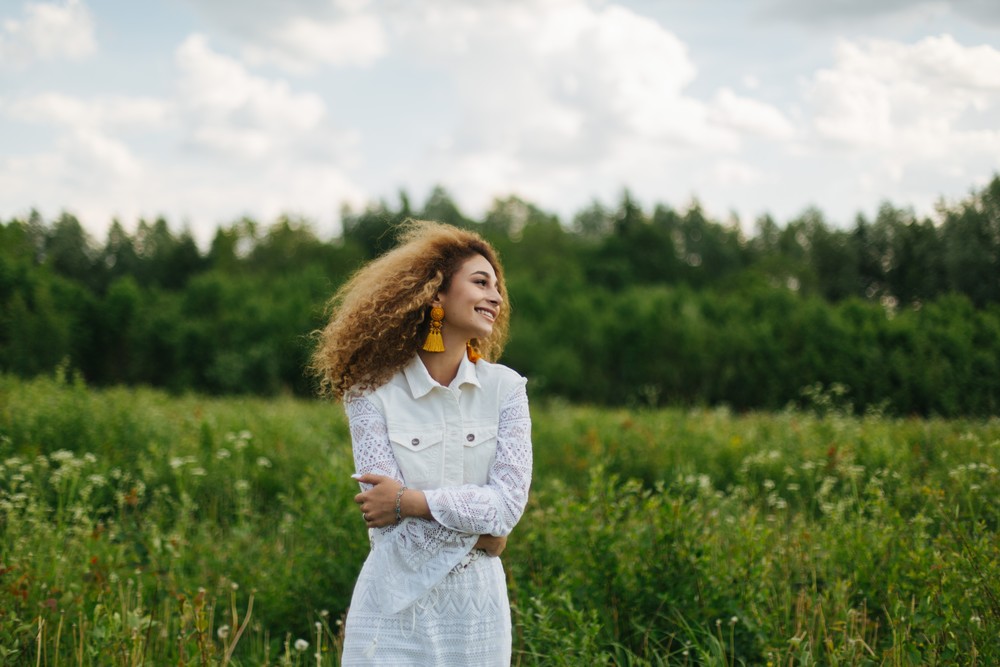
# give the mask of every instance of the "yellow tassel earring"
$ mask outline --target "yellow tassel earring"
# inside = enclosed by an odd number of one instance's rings
[[[477,350],[472,346],[471,342],[467,342],[467,356],[469,360],[473,363],[477,362],[481,357]]]
[[[423,350],[431,352],[443,352],[445,349],[441,333],[441,322],[444,318],[444,309],[438,306],[431,308],[430,315],[431,319],[429,332],[422,348]]]

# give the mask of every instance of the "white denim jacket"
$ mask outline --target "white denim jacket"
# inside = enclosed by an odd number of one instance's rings
[[[416,601],[470,556],[471,549],[481,534],[508,535],[520,518],[526,503],[531,477],[530,420],[525,389],[526,379],[507,367],[480,360],[474,364],[464,357],[455,378],[447,388],[432,379],[418,356],[377,390],[349,397],[345,403],[351,429],[356,471],[390,476],[424,492],[434,520],[409,518],[389,527],[370,531],[373,547],[364,568],[370,571],[379,606],[387,613],[397,613]]]

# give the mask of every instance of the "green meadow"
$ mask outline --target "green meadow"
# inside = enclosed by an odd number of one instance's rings
[[[905,419],[854,413],[832,392],[813,392],[807,409],[739,414],[723,409],[592,408],[539,400],[533,406],[535,474],[530,505],[503,555],[514,616],[514,665],[1000,665],[1000,420]],[[292,398],[213,398],[125,388],[95,389],[60,375],[29,380],[0,375],[0,665],[337,665],[342,622],[357,571],[367,552],[367,536],[351,496],[356,492],[347,426],[340,405]]]

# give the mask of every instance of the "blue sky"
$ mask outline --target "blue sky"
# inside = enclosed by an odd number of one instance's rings
[[[0,219],[38,209],[48,218],[68,209],[100,240],[114,217],[131,229],[141,217],[165,216],[174,227],[188,226],[205,242],[214,228],[246,214],[268,224],[283,213],[308,217],[324,235],[337,232],[342,205],[356,207],[406,191],[419,205],[434,185],[444,185],[468,215],[480,216],[497,197],[516,194],[567,220],[595,200],[614,205],[625,187],[647,208],[658,202],[683,209],[695,198],[717,219],[737,218],[748,231],[757,217],[770,212],[781,224],[814,205],[836,226],[849,226],[859,212],[872,217],[883,200],[930,215],[937,199],[958,200],[1000,171],[1000,3],[990,0],[834,0],[812,3],[795,0],[376,0],[0,1]]]

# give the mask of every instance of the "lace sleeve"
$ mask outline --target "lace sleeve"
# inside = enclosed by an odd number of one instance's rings
[[[470,552],[478,539],[478,535],[454,530],[443,526],[437,521],[409,517],[391,526],[371,530],[373,549],[371,557],[377,561],[377,570],[380,574],[377,585],[380,603],[390,614],[406,608],[437,583]],[[355,397],[345,403],[351,431],[356,472],[384,475],[402,482],[402,476],[393,454],[385,418],[371,401],[363,397]],[[371,489],[371,485],[360,484],[363,490]]]
[[[496,455],[485,486],[467,485],[424,491],[432,515],[441,525],[464,533],[500,535],[508,535],[519,520],[526,504],[532,471],[531,425],[525,388],[522,384],[506,398],[500,410]]]

